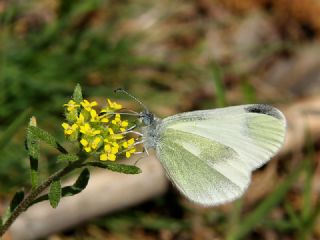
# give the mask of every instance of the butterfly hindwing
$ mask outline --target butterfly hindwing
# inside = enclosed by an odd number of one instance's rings
[[[164,133],[164,138],[159,145],[158,151],[161,151],[160,159],[169,176],[180,191],[193,201],[205,205],[215,205],[226,201],[234,199],[242,194],[248,185],[250,177],[250,171],[244,170],[239,162],[239,157],[235,151],[219,143],[200,136],[193,136],[192,134],[170,129]]]

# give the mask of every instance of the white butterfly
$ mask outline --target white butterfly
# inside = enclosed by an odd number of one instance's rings
[[[259,104],[244,105],[208,110],[188,112],[179,114],[162,119],[157,118],[151,113],[146,108],[139,100],[128,94],[142,104],[146,110],[139,115],[145,125],[142,129],[144,145],[146,149],[151,148],[155,149],[157,157],[162,164],[171,180],[182,193],[190,200],[203,205],[212,206],[225,203],[240,197],[249,185],[252,171],[264,164],[278,152],[284,141],[286,129],[286,121],[284,115],[277,109],[269,105]]]
[[[249,185],[252,171],[267,162],[280,148],[284,141],[286,129],[286,121],[284,115],[277,109],[269,105],[255,104],[208,110],[188,112],[175,115],[162,120],[155,117],[150,112],[145,112],[141,115],[146,126],[142,130],[146,148],[155,148],[157,158],[161,161],[169,177],[176,186],[186,197],[195,202],[204,205],[211,206],[225,203],[240,197]]]

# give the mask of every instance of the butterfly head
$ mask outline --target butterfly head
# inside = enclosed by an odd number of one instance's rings
[[[146,106],[141,101],[131,94],[129,93],[125,90],[121,88],[119,88],[115,90],[116,94],[117,92],[121,92],[124,93],[130,97],[138,103],[144,108],[144,111],[140,112],[138,116],[142,123],[146,125],[146,126],[150,126],[151,125],[155,122],[155,118],[154,114],[150,112]]]
[[[148,126],[153,124],[155,119],[154,114],[146,110],[142,112],[139,115],[140,120],[146,125]]]

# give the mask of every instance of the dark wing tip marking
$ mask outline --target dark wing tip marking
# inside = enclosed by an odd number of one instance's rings
[[[279,110],[269,105],[265,104],[255,104],[244,108],[246,112],[256,113],[265,114],[276,118],[280,120],[283,119],[282,115]]]

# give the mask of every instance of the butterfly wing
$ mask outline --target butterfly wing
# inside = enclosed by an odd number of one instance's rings
[[[189,112],[175,115],[164,119],[159,125],[156,143],[156,153],[171,179],[180,191],[193,201],[205,205],[215,205],[230,201],[242,195],[250,181],[251,171],[268,161],[279,149],[283,143],[285,135],[286,123],[284,116],[279,110],[267,105],[257,104],[253,105],[244,105],[211,110]]]

